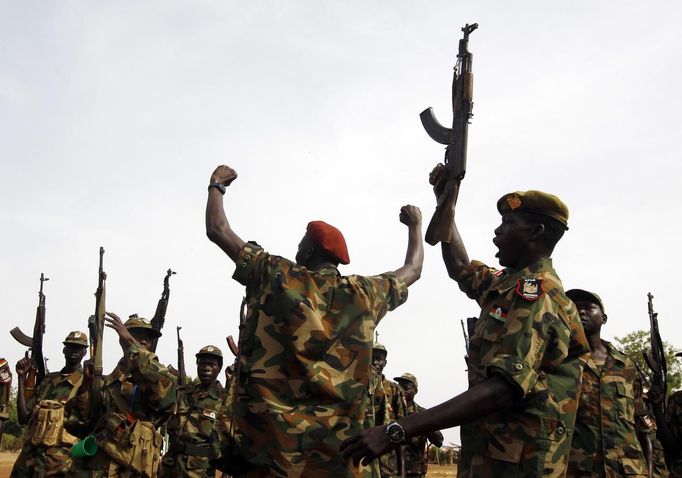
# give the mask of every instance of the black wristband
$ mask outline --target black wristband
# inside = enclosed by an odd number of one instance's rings
[[[209,183],[208,189],[215,188],[219,190],[222,195],[224,195],[226,191],[226,187],[223,185],[219,183],[211,183],[210,185]]]

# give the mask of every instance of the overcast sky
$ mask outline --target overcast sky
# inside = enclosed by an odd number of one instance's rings
[[[418,112],[431,105],[442,123],[451,122],[450,83],[462,25],[477,22],[481,27],[470,36],[475,76],[475,115],[470,129],[468,170],[459,199],[458,222],[470,256],[495,266],[493,232],[499,221],[494,202],[507,191],[539,189],[558,194],[570,208],[569,230],[555,251],[554,264],[566,288],[586,288],[602,295],[610,319],[603,333],[609,338],[647,327],[646,292],[653,292],[664,338],[682,349],[682,327],[677,317],[675,274],[681,265],[680,238],[681,36],[682,6],[679,2],[591,1],[524,2],[302,1],[276,2],[192,1],[45,2],[1,0],[0,23],[0,194],[1,248],[0,302],[7,332],[14,324],[31,333],[41,272],[46,273],[47,319],[45,350],[52,371],[62,367],[61,342],[70,330],[84,330],[93,310],[99,245],[106,247],[107,309],[125,317],[133,313],[152,317],[167,267],[178,272],[172,279],[166,326],[158,352],[163,363],[175,363],[175,326],[181,324],[188,366],[193,373],[193,354],[204,344],[225,345],[224,336],[236,333],[243,287],[231,279],[233,263],[205,237],[204,212],[208,179],[217,164],[227,163],[240,173],[224,200],[233,227],[244,240],[255,240],[272,253],[292,258],[309,220],[322,219],[343,230],[352,262],[341,273],[375,274],[400,267],[404,258],[408,230],[397,220],[400,207],[408,203],[421,207],[426,222],[435,207],[427,174],[443,157],[443,147],[429,139],[421,127]],[[417,402],[432,406],[466,389],[460,319],[479,312],[446,275],[439,249],[427,246],[422,279],[410,288],[409,300],[379,325],[380,340],[389,349],[387,376],[415,373],[421,382]],[[114,366],[121,353],[115,335],[106,330],[105,371]],[[6,332],[0,342],[2,355],[14,364],[24,351]],[[449,430],[445,441],[459,442],[457,430]]]

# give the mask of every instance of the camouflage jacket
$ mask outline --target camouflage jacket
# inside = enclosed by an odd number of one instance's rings
[[[374,367],[370,367],[370,379],[368,409],[367,413],[368,417],[368,427],[383,425],[405,416],[404,403],[404,398],[402,389],[397,383],[385,378],[385,376],[377,371]],[[379,463],[381,476],[390,476],[398,473],[398,458],[396,452],[390,452],[383,455],[378,459]]]
[[[665,416],[667,424],[676,440],[678,446],[676,456],[668,456],[671,476],[682,477],[682,394],[682,390],[673,393],[668,399]]]
[[[518,391],[519,398],[512,406],[495,412],[484,418],[461,427],[462,448],[458,473],[466,477],[493,476],[500,478],[511,476],[543,476],[560,477],[565,475],[578,402],[581,373],[589,348],[575,305],[565,295],[561,281],[552,267],[550,259],[545,259],[521,270],[495,270],[475,261],[470,264],[458,280],[460,288],[481,306],[481,313],[470,341],[468,375],[470,388],[495,375],[500,376]]]
[[[38,387],[34,396],[27,400],[27,407],[31,413],[21,453],[16,462],[11,477],[30,476],[43,474],[52,475],[65,474],[69,472],[72,463],[71,452],[71,445],[76,439],[67,433],[62,433],[62,443],[54,446],[36,445],[31,444],[31,437],[35,428],[39,426],[35,420],[36,405],[43,400],[51,400],[66,404],[69,399],[75,395],[82,382],[83,376],[82,366],[80,367],[70,374],[63,374],[59,372],[54,372],[45,376]]]
[[[406,477],[421,477],[425,475],[427,471],[428,463],[426,454],[427,450],[427,442],[430,442],[438,447],[442,445],[444,437],[440,431],[436,431],[425,435],[410,438],[402,448],[401,452],[404,458],[405,470]],[[415,403],[405,406],[405,415],[410,415],[424,410],[424,408]],[[400,474],[394,474],[396,478],[400,478]]]
[[[168,420],[176,403],[176,389],[175,378],[166,367],[159,363],[155,354],[134,343],[126,352],[124,357],[110,374],[104,377],[100,397],[100,413],[95,416],[90,416],[90,394],[89,390],[77,395],[68,402],[67,410],[70,414],[67,424],[71,432],[81,437],[91,434],[96,435],[98,443],[109,438],[109,432],[114,428],[124,426],[138,420],[150,423],[157,429]]]
[[[347,464],[339,450],[340,441],[362,431],[366,409],[374,327],[387,311],[396,308],[407,299],[407,286],[392,274],[368,277],[358,276],[341,276],[337,268],[332,266],[312,271],[281,257],[268,254],[256,243],[246,243],[237,261],[234,279],[246,286],[247,310],[240,336],[240,354],[236,372],[231,384],[237,392],[230,391],[229,415],[234,421],[235,442],[249,468],[273,476],[308,477],[331,476],[340,478],[358,476],[360,472]]]
[[[219,381],[215,381],[208,389],[204,389],[200,383],[192,384],[178,390],[176,411],[167,423],[167,430],[170,441],[169,451],[163,457],[164,468],[170,466],[176,468],[168,476],[186,476],[192,473],[184,473],[185,469],[190,470],[210,469],[210,438],[217,415],[217,410],[224,400],[224,390]]]
[[[601,370],[590,357],[583,372],[580,400],[569,460],[568,477],[590,477],[647,476],[647,468],[644,456],[636,431],[636,411],[642,412],[646,409],[642,405],[641,388],[634,385],[639,379],[639,375],[633,362],[610,343],[603,341],[608,350],[608,355]]]

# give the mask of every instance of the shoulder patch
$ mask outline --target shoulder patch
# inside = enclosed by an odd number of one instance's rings
[[[522,278],[517,281],[516,293],[523,298],[528,301],[534,301],[540,298],[544,292],[543,287],[543,279],[527,278]]]

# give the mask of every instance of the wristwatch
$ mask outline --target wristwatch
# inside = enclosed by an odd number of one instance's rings
[[[223,195],[224,195],[226,191],[226,187],[222,184],[218,183],[211,183],[210,185],[209,183],[208,189],[214,188],[218,189],[221,193]]]
[[[386,434],[387,438],[391,443],[396,444],[402,444],[405,440],[405,432],[403,427],[397,422],[393,421],[388,424],[386,430]]]

